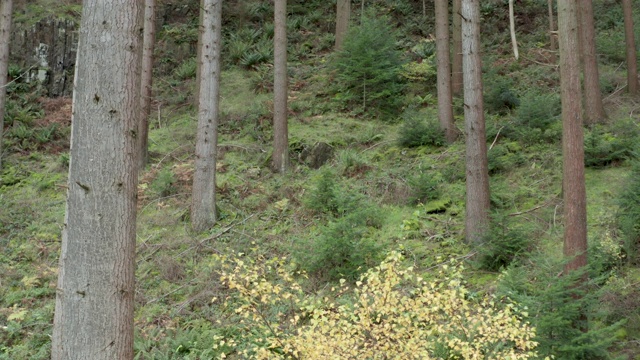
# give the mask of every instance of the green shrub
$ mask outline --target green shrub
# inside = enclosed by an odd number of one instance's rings
[[[356,280],[362,273],[380,261],[383,248],[378,244],[372,236],[375,232],[375,228],[380,226],[381,219],[380,212],[373,207],[356,210],[320,228],[320,235],[307,243],[298,254],[298,261],[308,273],[313,274],[326,281],[336,281],[340,279]]]
[[[578,281],[586,276],[590,269],[577,270],[567,274],[563,272],[563,262],[555,261],[544,255],[537,255],[525,266],[512,266],[502,274],[498,287],[498,294],[509,297],[521,306],[528,309],[531,323],[536,329],[536,340],[539,344],[538,351],[542,358],[546,356],[553,356],[558,359],[574,360],[591,359],[610,359],[608,349],[616,340],[615,332],[624,323],[604,324],[600,299],[601,293],[599,283],[603,279],[593,279],[585,281]]]
[[[493,224],[489,233],[484,236],[482,245],[478,248],[478,259],[480,267],[489,271],[498,271],[505,269],[515,261],[521,259],[529,251],[530,243],[529,232],[525,229],[509,222],[507,217],[495,214],[492,220]]]
[[[622,45],[625,44],[624,32],[622,26],[620,26],[612,30],[607,30],[599,32],[596,38],[596,46],[598,50],[598,55],[607,63],[614,64],[618,64],[626,61],[626,57],[625,46]]]
[[[559,96],[553,93],[542,94],[537,92],[527,92],[522,98],[521,103],[516,113],[517,124],[523,126],[530,128],[535,128],[545,131],[554,123],[558,121],[562,109]]]
[[[334,89],[335,99],[346,108],[363,112],[384,118],[392,118],[398,111],[402,104],[402,93],[404,86],[400,73],[402,64],[401,53],[396,47],[396,36],[386,17],[374,17],[370,15],[364,15],[359,26],[352,26],[345,38],[342,48],[336,55],[331,64],[334,74],[335,85]]]
[[[45,127],[38,128],[35,133],[35,139],[39,145],[43,145],[48,143],[52,141],[56,138],[58,131],[58,126],[55,122]]]
[[[337,192],[336,175],[330,169],[326,168],[321,171],[321,172],[315,184],[312,188],[308,197],[306,198],[305,203],[308,208],[317,212],[327,214],[338,215],[339,211],[338,198],[336,192]]]
[[[341,171],[344,176],[352,177],[360,175],[364,173],[371,168],[368,162],[359,151],[350,148],[338,150],[336,157]]]
[[[490,113],[499,114],[505,114],[516,108],[520,105],[520,100],[513,88],[513,81],[509,78],[490,72],[485,77],[485,85],[484,98],[485,110]]]
[[[175,193],[177,189],[176,189],[175,185],[177,181],[175,176],[170,168],[166,167],[159,171],[155,179],[151,183],[149,187],[152,192],[158,197],[166,197],[171,195]]]
[[[523,97],[520,104],[515,113],[515,119],[512,123],[506,125],[503,134],[515,140],[518,140],[526,144],[547,143],[551,143],[560,140],[562,132],[562,125],[560,121],[561,106],[559,97],[555,94],[542,94],[535,91],[526,93]]]
[[[437,68],[433,55],[431,57],[417,61],[413,61],[405,64],[402,66],[401,75],[409,84],[408,93],[417,97],[418,96],[432,97],[430,90],[435,90],[437,82],[436,80]]]
[[[186,61],[182,62],[174,71],[174,76],[179,80],[185,80],[192,79],[196,77],[197,67],[197,58],[191,58]]]
[[[252,47],[252,43],[243,38],[237,33],[231,33],[224,43],[224,50],[226,54],[226,59],[231,61],[234,64],[238,64],[243,57],[250,52]]]
[[[638,249],[640,245],[640,161],[635,161],[619,200],[620,207],[618,211],[618,224],[621,234],[623,247],[626,257],[630,263],[635,264],[640,260]]]
[[[423,172],[407,181],[411,190],[411,194],[409,199],[410,203],[415,204],[422,203],[438,199],[443,194],[439,186],[442,176],[438,173],[433,173]]]
[[[414,108],[410,108],[403,113],[403,122],[399,129],[398,140],[398,144],[403,147],[414,147],[427,145],[436,146],[441,146],[446,143],[444,133],[441,128],[435,110],[419,111]]]
[[[17,139],[18,140],[27,140],[34,136],[33,135],[35,130],[31,128],[20,122],[15,124],[11,128],[7,133],[8,137]]]
[[[318,212],[329,216],[332,220],[326,225],[321,227],[319,236],[305,242],[297,252],[297,257],[305,270],[328,280],[337,280],[341,278],[354,279],[371,265],[381,260],[378,256],[381,250],[371,236],[373,231],[382,226],[382,217],[377,205],[370,204],[364,200],[362,195],[347,190],[338,183],[336,174],[331,169],[324,169],[321,173],[305,202],[307,207]]]
[[[585,131],[584,139],[585,165],[589,167],[601,167],[634,158],[637,152],[637,144],[640,139],[640,129],[632,120],[624,120],[616,123],[608,129],[604,125],[597,124],[592,128]]]
[[[492,174],[510,170],[523,164],[525,160],[521,146],[516,142],[507,142],[503,144],[497,144],[487,152],[488,160],[488,165],[489,173]]]
[[[273,91],[273,85],[274,79],[273,66],[269,66],[265,64],[261,64],[254,66],[254,71],[252,74],[252,87],[256,93],[269,93]]]
[[[144,359],[167,360],[172,359],[195,360],[210,360],[219,359],[222,352],[231,350],[228,346],[217,346],[216,339],[220,337],[221,333],[227,335],[222,328],[213,326],[209,321],[203,320],[194,320],[182,328],[171,328],[159,330],[159,328],[146,329],[141,333],[136,333],[134,344],[135,360]],[[139,332],[138,327],[135,332]]]

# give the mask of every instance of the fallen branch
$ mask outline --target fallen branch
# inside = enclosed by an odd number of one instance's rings
[[[495,144],[498,138],[501,131],[504,127],[504,126],[500,128],[497,133],[490,147],[489,146],[489,150],[491,150]]]
[[[541,208],[547,205],[550,201],[546,201],[545,203],[539,205],[527,210],[513,213],[508,214],[508,216],[517,216],[532,212]]]

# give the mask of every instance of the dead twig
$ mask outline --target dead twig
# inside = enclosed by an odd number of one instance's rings
[[[489,146],[489,150],[491,150],[495,144],[499,136],[501,131],[504,127],[504,126],[500,128],[497,133],[490,147]]]
[[[546,202],[544,203],[527,210],[513,213],[508,214],[508,216],[518,216],[532,212],[541,208],[548,204],[548,202]]]

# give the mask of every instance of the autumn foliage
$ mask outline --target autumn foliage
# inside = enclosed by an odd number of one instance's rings
[[[339,287],[331,290],[331,297],[317,298],[306,296],[285,259],[234,259],[220,258],[226,268],[221,273],[221,281],[234,292],[224,301],[224,306],[234,307],[246,331],[265,335],[252,338],[252,344],[243,344],[239,340],[221,339],[220,344],[245,357],[257,359],[432,359],[445,358],[468,359],[527,359],[536,357],[535,329],[525,320],[527,314],[508,301],[487,296],[475,299],[466,287],[462,277],[463,265],[452,261],[442,265],[432,279],[427,280],[418,275],[412,267],[402,267],[402,255],[393,251],[380,265],[367,271],[351,290],[345,280]]]

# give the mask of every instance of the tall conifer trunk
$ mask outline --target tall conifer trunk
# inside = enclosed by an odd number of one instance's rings
[[[73,101],[71,148],[66,212],[63,230],[52,340],[52,359],[133,360],[134,315],[137,175],[138,171],[138,141],[140,89],[141,35],[143,8],[139,0],[85,0],[83,4],[77,56]]]
[[[489,228],[489,211],[490,205],[487,152],[482,87],[482,70],[480,52],[480,23],[479,0],[462,0],[462,44],[464,88],[464,103],[466,146],[466,215],[465,236],[468,243],[476,243],[481,241],[484,235]]]
[[[557,60],[556,52],[557,50],[556,33],[555,26],[553,6],[553,0],[548,0],[548,7],[549,29],[549,35],[550,45],[549,46],[551,54],[550,60],[554,64]]]
[[[457,134],[455,127],[453,112],[451,82],[450,52],[449,43],[448,8],[448,0],[435,0],[436,36],[437,74],[438,114],[441,127],[445,134],[448,143],[455,141]]]
[[[286,34],[287,4],[286,0],[275,0],[274,19],[275,24],[274,47],[274,137],[273,166],[274,170],[281,173],[287,172],[289,165],[288,138],[288,108],[287,104],[288,90],[287,59],[287,36]]]
[[[216,205],[216,188],[217,130],[219,114],[220,74],[221,68],[220,62],[222,10],[222,0],[204,0],[201,17],[202,21],[201,28],[200,59],[200,83],[198,95],[198,127],[196,141],[195,164],[191,211],[191,219],[193,230],[202,231],[214,226],[217,218]]]
[[[142,60],[141,88],[140,119],[140,144],[139,167],[142,171],[148,162],[148,142],[149,120],[151,109],[152,90],[153,68],[153,56],[155,40],[155,16],[156,0],[145,0],[144,28]]]
[[[3,149],[3,134],[6,97],[6,91],[9,56],[9,46],[11,30],[13,1],[11,0],[1,0],[0,7],[0,170],[2,169]]]
[[[633,16],[633,9],[631,0],[622,0],[622,4],[624,16],[625,37],[626,43],[627,74],[628,82],[628,92],[632,95],[638,95],[638,89],[637,58],[634,31]]]
[[[581,98],[579,53],[577,12],[578,8],[576,0],[558,0],[558,17],[560,61],[560,69],[563,133],[563,190],[565,231],[564,232],[564,254],[568,261],[565,267],[567,273],[583,267],[587,265],[587,228],[586,195],[584,165],[583,132]]]
[[[336,19],[335,42],[335,49],[338,50],[341,48],[345,36],[348,30],[351,10],[351,0],[338,0],[336,7]]]
[[[452,43],[453,47],[452,56],[452,92],[454,95],[458,95],[462,92],[463,86],[462,57],[462,33],[461,26],[462,22],[461,13],[461,0],[453,0],[452,13]]]
[[[580,0],[579,15],[582,30],[580,34],[582,39],[584,84],[585,104],[585,121],[589,124],[601,122],[606,118],[600,88],[599,75],[595,42],[595,32],[592,0]]]

